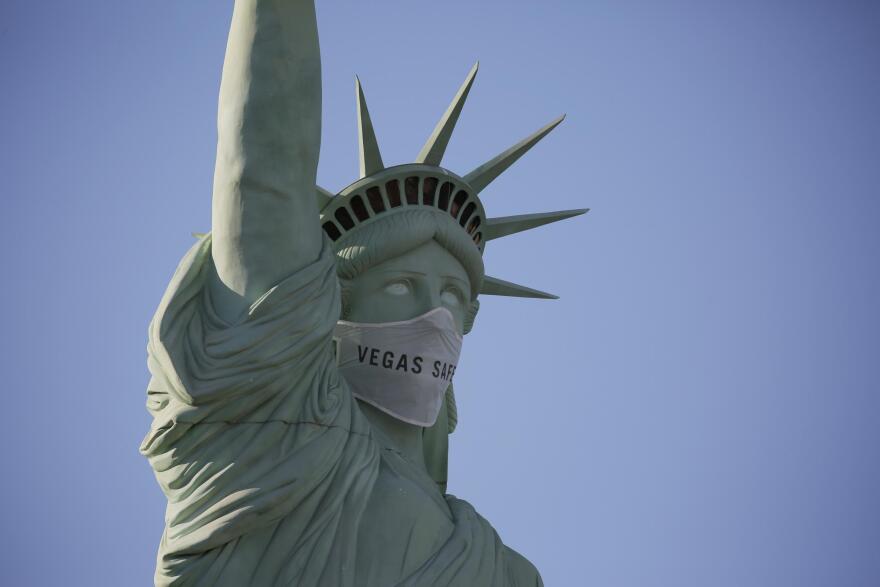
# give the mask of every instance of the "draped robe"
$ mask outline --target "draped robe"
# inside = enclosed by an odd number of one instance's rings
[[[421,465],[411,462],[388,443],[363,415],[335,365],[330,338],[340,311],[339,290],[331,244],[325,239],[320,258],[270,288],[237,323],[226,323],[214,309],[207,282],[213,270],[210,234],[194,245],[180,262],[149,327],[148,364],[151,374],[147,406],[155,419],[140,451],[148,458],[168,502],[155,575],[156,585],[193,586],[295,585],[310,586],[542,586],[535,567],[501,541],[492,527],[466,502],[444,493]]]

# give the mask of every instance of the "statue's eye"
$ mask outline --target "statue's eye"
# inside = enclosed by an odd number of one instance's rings
[[[456,307],[460,306],[463,302],[462,296],[457,288],[450,288],[441,292],[440,298],[443,303],[447,305]]]
[[[391,295],[397,296],[401,296],[409,294],[411,290],[410,285],[405,281],[394,281],[385,286],[384,291]]]

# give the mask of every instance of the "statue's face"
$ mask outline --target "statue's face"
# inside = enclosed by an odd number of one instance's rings
[[[460,262],[437,242],[432,240],[405,254],[394,258],[372,267],[352,280],[350,286],[346,319],[354,322],[375,323],[398,321],[414,318],[440,306],[447,308],[454,316],[459,332],[463,332],[464,319],[469,305],[471,291],[469,277]]]

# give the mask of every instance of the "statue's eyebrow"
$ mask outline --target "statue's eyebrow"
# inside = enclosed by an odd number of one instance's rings
[[[441,277],[445,279],[450,279],[458,282],[462,284],[467,285],[467,282],[459,277],[452,275],[442,275]]]
[[[377,270],[380,273],[386,274],[391,273],[403,275],[413,275],[423,277],[427,275],[426,273],[410,270],[406,270],[390,269]],[[461,278],[453,275],[444,275],[439,276],[442,278],[456,281],[463,285],[468,286],[467,282]]]
[[[409,270],[389,269],[385,269],[383,270],[379,270],[380,273],[386,273],[384,274],[391,273],[402,274],[415,275],[424,277],[426,274],[421,272]]]

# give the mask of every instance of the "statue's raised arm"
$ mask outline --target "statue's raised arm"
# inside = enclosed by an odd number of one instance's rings
[[[271,286],[317,258],[322,244],[315,196],[315,182],[320,143],[321,117],[321,73],[314,0],[236,0],[223,68],[218,114],[218,142],[212,204],[212,253],[216,272],[211,287],[218,313],[231,322]]]

